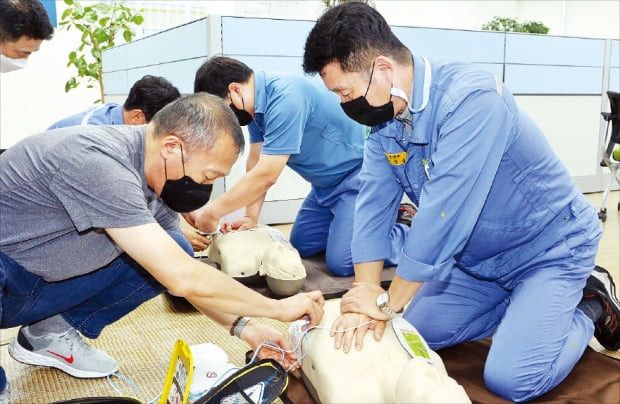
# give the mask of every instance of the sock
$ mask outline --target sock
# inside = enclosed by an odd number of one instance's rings
[[[583,298],[577,307],[593,321],[593,323],[596,323],[604,313],[603,307],[599,299],[592,295],[588,295],[583,297]]]
[[[51,333],[59,334],[69,330],[73,327],[63,319],[62,315],[56,315],[35,323],[30,324],[28,327],[29,332],[34,336],[42,336]]]

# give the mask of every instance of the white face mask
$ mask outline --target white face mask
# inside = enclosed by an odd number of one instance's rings
[[[7,57],[4,55],[0,54],[0,72],[5,73],[21,69],[25,67],[27,63],[27,58],[18,59],[14,59]]]

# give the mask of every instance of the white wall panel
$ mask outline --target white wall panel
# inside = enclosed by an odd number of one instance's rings
[[[207,56],[207,19],[203,19],[183,25],[174,29],[168,30],[152,37],[157,38],[156,42],[158,59],[159,63],[164,63]]]
[[[620,92],[620,68],[611,68],[610,71],[609,81],[609,85],[608,90],[614,91],[616,92]]]
[[[251,56],[231,54],[225,54],[228,56],[232,57],[241,61],[256,71],[277,72],[283,72],[301,76],[305,76],[302,67],[302,57],[276,56]],[[319,79],[318,75],[314,75]]]
[[[504,53],[504,33],[484,31],[468,31],[409,27],[398,27],[393,27],[394,32],[401,41],[414,52],[429,57],[481,63],[503,63]]]
[[[165,33],[143,38],[134,43],[128,44],[127,55],[128,63],[128,67],[133,68],[155,65],[165,61],[163,56],[168,52],[159,52],[160,44],[167,35],[166,31]]]
[[[159,65],[159,75],[168,79],[171,83],[177,87],[182,94],[192,94],[194,91],[194,80],[197,69],[207,60],[206,56],[197,58],[178,61]]]
[[[109,72],[127,69],[128,63],[128,59],[127,50],[131,47],[127,46],[119,46],[104,51],[104,56],[102,64],[104,72]]]
[[[505,76],[504,80],[514,94],[600,94],[602,86],[603,72],[603,67],[581,67],[559,66],[531,65],[515,65],[507,64],[505,70]]]
[[[505,62],[511,64],[553,65],[572,66],[590,66],[603,67],[604,61],[605,39],[595,39],[575,38],[513,33],[506,33],[506,39]]]
[[[303,48],[308,34],[314,24],[314,21],[287,20],[231,17],[222,17],[222,53],[227,54],[241,55],[288,56],[303,56]]]
[[[557,154],[566,166],[573,177],[582,176],[592,176],[596,175],[600,159],[598,145],[601,96],[516,96],[517,101],[521,108],[527,112],[541,128]]]
[[[104,79],[106,98],[106,102],[108,102],[107,95],[116,94],[122,94],[126,95],[128,92],[128,90],[131,86],[128,85],[128,70],[119,70],[111,72],[104,73]]]
[[[612,40],[611,43],[611,51],[610,66],[613,67],[620,67],[620,40]]]
[[[473,63],[481,69],[488,71],[492,73],[498,78],[503,81],[504,69],[504,65],[502,64],[498,64],[478,63]]]

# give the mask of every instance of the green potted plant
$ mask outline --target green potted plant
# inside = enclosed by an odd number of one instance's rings
[[[76,75],[70,78],[65,85],[66,93],[84,83],[90,88],[94,88],[96,82],[99,87],[100,96],[94,103],[103,103],[105,91],[103,77],[102,55],[104,50],[115,46],[117,35],[121,34],[124,41],[129,42],[135,35],[133,27],[142,24],[144,20],[140,12],[124,5],[124,1],[102,2],[83,6],[78,0],[63,0],[67,7],[62,14],[59,26],[67,31],[74,28],[81,32],[80,45],[68,55],[68,67],[72,66],[77,70]]]

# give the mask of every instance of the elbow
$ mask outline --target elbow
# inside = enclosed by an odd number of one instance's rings
[[[196,286],[197,282],[193,281],[190,277],[179,277],[169,282],[168,292],[174,296],[189,299],[197,295],[197,291]]]
[[[277,182],[277,177],[269,177],[271,178],[267,178],[265,182],[265,191],[266,191],[271,187]]]
[[[168,293],[174,296],[183,298],[187,298],[191,296],[191,291],[188,284],[186,282],[182,282],[176,281],[167,289]]]
[[[263,177],[262,181],[260,181],[259,186],[259,192],[262,193],[266,193],[276,182],[277,181],[277,177],[273,177],[269,176],[270,177]]]

